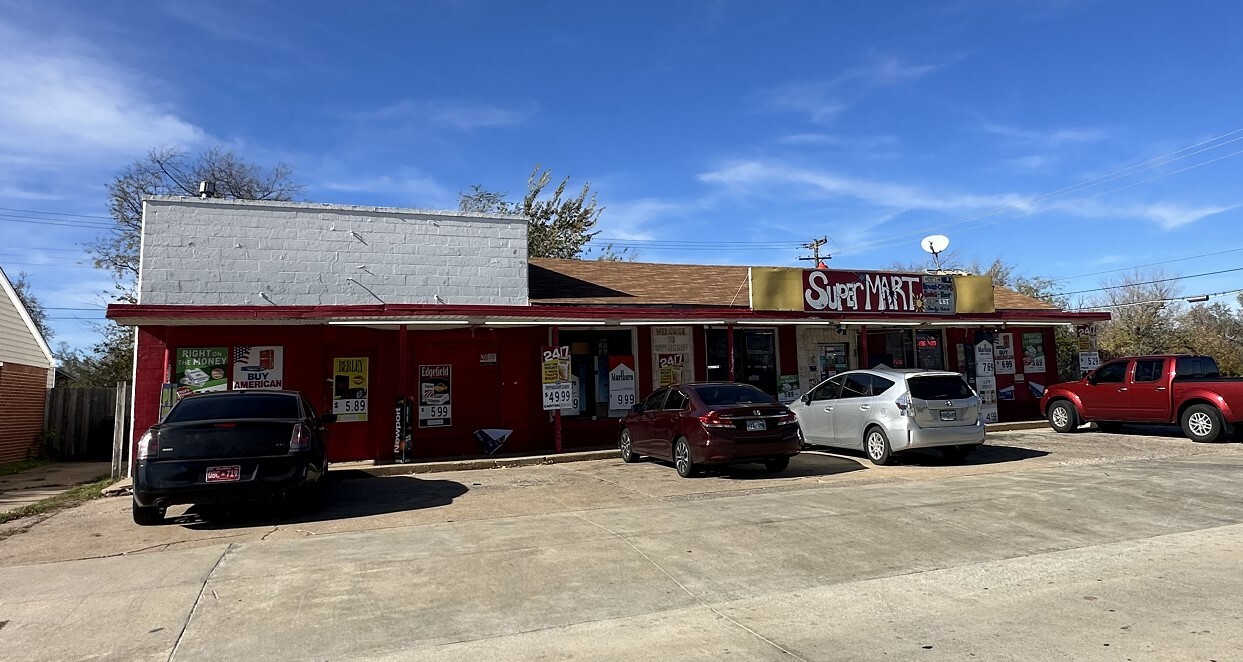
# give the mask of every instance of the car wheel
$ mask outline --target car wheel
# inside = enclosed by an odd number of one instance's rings
[[[1073,405],[1069,402],[1065,400],[1059,400],[1050,405],[1047,413],[1047,417],[1052,429],[1059,433],[1068,433],[1078,428],[1080,422],[1077,412]]]
[[[948,462],[955,463],[960,463],[966,460],[966,459],[976,447],[973,443],[967,445],[945,446],[940,449],[944,457]]]
[[[1203,404],[1196,404],[1186,409],[1181,418],[1181,424],[1184,434],[1193,441],[1204,443],[1214,442],[1221,436],[1224,426],[1220,412],[1214,406]]]
[[[765,461],[764,464],[767,471],[773,473],[778,473],[786,470],[790,463],[790,457],[778,457],[776,458],[771,458]]]
[[[675,465],[678,475],[684,478],[688,478],[694,475],[696,470],[690,452],[688,443],[685,438],[679,438],[675,441],[673,456]]]
[[[148,507],[140,506],[135,500],[132,504],[132,515],[134,523],[141,526],[152,526],[162,524],[165,518],[166,510],[155,506]]]
[[[871,427],[865,433],[865,451],[869,459],[876,465],[887,465],[893,463],[893,455],[886,433],[879,427]]]
[[[619,435],[619,448],[621,459],[626,463],[632,463],[640,458],[633,450],[631,437],[628,428],[623,428]]]

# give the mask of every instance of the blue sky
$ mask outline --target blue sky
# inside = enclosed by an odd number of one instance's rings
[[[83,318],[102,318],[98,307],[112,280],[85,264],[80,248],[106,221],[105,185],[120,169],[157,145],[224,146],[259,164],[290,163],[309,201],[453,209],[458,192],[476,183],[518,197],[536,163],[591,184],[604,205],[600,238],[635,248],[643,261],[796,265],[801,242],[828,235],[833,268],[876,268],[923,258],[917,239],[940,231],[967,260],[1003,257],[1025,272],[1060,278],[1066,292],[1099,287],[1103,271],[1217,252],[1164,265],[1166,273],[1185,276],[1243,266],[1243,86],[1239,85],[1243,8],[1232,2],[1045,1],[901,3],[781,2],[490,2],[462,0],[357,3],[262,0],[203,2],[0,0],[0,263],[11,276],[26,270],[55,319],[57,338],[81,346],[93,337]],[[1187,295],[1243,287],[1239,272],[1183,281]]]

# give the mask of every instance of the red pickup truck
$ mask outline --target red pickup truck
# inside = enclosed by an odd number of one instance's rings
[[[1185,435],[1196,442],[1212,442],[1220,438],[1230,425],[1243,422],[1243,378],[1222,378],[1215,359],[1207,356],[1164,355],[1122,358],[1104,363],[1080,381],[1057,384],[1046,389],[1041,401],[1041,410],[1056,432],[1069,432],[1088,422],[1095,422],[1103,428],[1125,422],[1144,423],[1180,423]]]

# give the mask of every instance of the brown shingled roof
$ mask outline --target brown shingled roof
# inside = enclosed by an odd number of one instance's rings
[[[668,264],[531,258],[529,270],[529,296],[532,304],[603,305],[733,306],[749,308],[749,279],[747,266]],[[1058,310],[1055,306],[998,286],[994,288],[996,307],[1000,310]]]

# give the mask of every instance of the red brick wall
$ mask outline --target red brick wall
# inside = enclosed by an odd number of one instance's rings
[[[47,395],[47,369],[6,362],[0,369],[0,423],[0,463],[24,460],[33,456],[38,451],[38,440],[43,427],[44,408]]]

